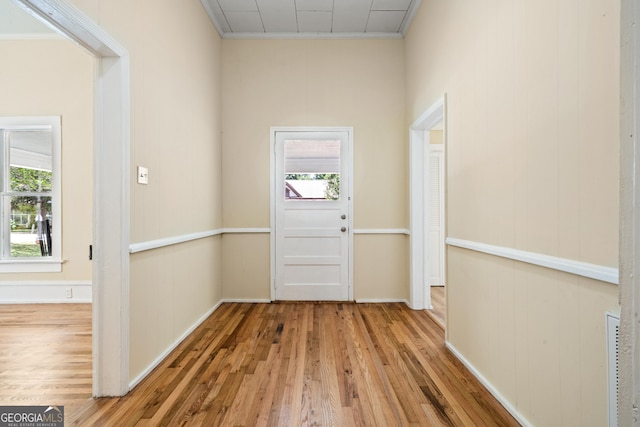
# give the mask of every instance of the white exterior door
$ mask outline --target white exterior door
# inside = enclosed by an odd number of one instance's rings
[[[351,156],[351,129],[331,131],[291,130],[275,130],[273,135],[275,167],[274,177],[275,217],[275,272],[274,283],[276,300],[320,300],[343,301],[352,299],[350,286],[351,201],[349,191]]]

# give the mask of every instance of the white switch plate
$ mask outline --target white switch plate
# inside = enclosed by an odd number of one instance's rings
[[[140,184],[148,184],[148,168],[140,166],[138,166],[137,171],[137,182]]]

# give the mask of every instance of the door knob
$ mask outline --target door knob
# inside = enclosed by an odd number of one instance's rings
[[[341,227],[341,232],[346,232],[347,228],[345,227]]]
[[[346,214],[342,214],[341,217],[341,219],[344,219],[342,220],[346,219]]]

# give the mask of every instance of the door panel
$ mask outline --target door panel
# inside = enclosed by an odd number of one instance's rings
[[[277,300],[348,300],[350,279],[349,260],[351,235],[349,216],[350,212],[349,181],[349,134],[345,131],[323,132],[293,131],[278,131],[275,135],[275,231],[275,296]]]

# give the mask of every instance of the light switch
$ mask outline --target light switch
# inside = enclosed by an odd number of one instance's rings
[[[144,184],[144,185],[148,184],[148,168],[140,166],[138,166],[137,171],[137,182],[140,184]]]

